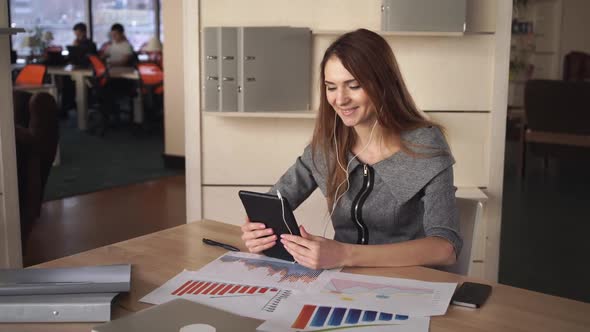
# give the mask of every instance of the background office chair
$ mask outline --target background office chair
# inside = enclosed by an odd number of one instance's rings
[[[42,85],[44,81],[47,70],[47,68],[45,65],[37,64],[28,64],[19,72],[17,76],[15,81],[15,85]]]
[[[474,239],[477,233],[482,213],[483,213],[483,203],[477,200],[460,198],[457,198],[457,202],[459,211],[460,231],[463,238],[463,247],[455,265],[442,267],[441,270],[462,275],[468,275],[473,258],[472,257]]]
[[[42,92],[33,95],[29,92],[19,91],[13,91],[14,105],[15,135],[17,158],[17,172],[19,191],[19,206],[21,222],[21,235],[23,243],[25,243],[32,226],[35,221],[40,215],[43,196],[48,177],[56,154],[59,137],[58,116],[58,110],[55,100],[50,94]]]
[[[143,104],[145,117],[144,122],[148,127],[151,124],[156,124],[160,127],[163,123],[163,97],[164,93],[163,78],[163,71],[156,63],[140,63],[136,66],[140,79],[140,90],[143,96]]]
[[[89,118],[90,122],[89,131],[92,133],[96,131],[100,136],[104,136],[105,133],[110,126],[111,118],[116,118],[113,120],[118,120],[120,109],[117,101],[121,99],[127,98],[130,119],[132,118],[133,110],[133,103],[134,91],[127,80],[114,80],[110,78],[108,69],[104,62],[96,55],[87,55],[93,71],[93,75],[90,80],[91,87],[98,102],[98,112],[89,112]],[[94,121],[95,114],[99,115],[100,119]]]

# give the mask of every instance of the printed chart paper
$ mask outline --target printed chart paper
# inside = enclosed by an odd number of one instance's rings
[[[326,306],[321,306],[314,304],[304,304],[294,312],[288,306],[284,306],[279,309],[276,316],[259,326],[257,330],[264,331],[332,331],[336,330],[359,331],[428,332],[429,326],[429,317],[410,317],[403,315],[392,313],[358,309],[357,308],[340,306],[336,307]]]
[[[457,284],[453,283],[425,282],[416,280],[370,276],[338,272],[325,274],[305,295],[307,300],[311,303],[332,306],[353,306],[362,309],[396,313],[413,316],[433,316],[445,314]]]
[[[291,290],[306,290],[317,284],[319,276],[330,272],[323,270],[313,270],[297,264],[256,254],[236,252],[229,252],[203,267],[197,272],[201,277],[217,278],[221,277],[227,281],[239,282],[254,285],[261,285]]]
[[[203,304],[244,316],[261,319],[265,319],[272,316],[277,307],[286,299],[293,295],[291,290],[285,290],[269,286],[262,286],[243,283],[228,282],[219,280],[202,278],[197,272],[189,271],[183,271],[160,287],[144,297],[139,301],[152,304],[161,304],[175,299],[180,298]]]

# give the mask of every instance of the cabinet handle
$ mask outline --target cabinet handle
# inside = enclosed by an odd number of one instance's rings
[[[222,77],[222,81],[234,81],[234,78],[232,77]]]
[[[244,59],[245,60],[249,61],[254,60],[257,58],[254,56],[245,56]]]
[[[254,77],[250,77],[246,78],[246,81],[249,82],[255,82],[256,80],[256,78]]]
[[[242,88],[243,87],[239,86],[237,88],[238,93],[241,93],[242,92]]]
[[[217,56],[215,56],[207,55],[206,58],[208,60],[217,60]]]
[[[221,92],[221,86],[219,85],[217,85],[217,91],[220,92]]]
[[[223,55],[222,60],[234,60],[234,56],[224,56]]]
[[[218,79],[218,77],[216,76],[206,76],[206,80],[213,80],[217,81]]]

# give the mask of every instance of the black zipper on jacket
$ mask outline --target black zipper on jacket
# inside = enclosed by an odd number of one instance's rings
[[[352,203],[351,211],[351,215],[358,233],[357,244],[368,244],[369,238],[369,233],[367,228],[363,221],[362,216],[362,208],[365,201],[368,196],[372,190],[374,182],[374,171],[369,165],[365,164],[363,166],[363,184],[361,190],[354,199]]]

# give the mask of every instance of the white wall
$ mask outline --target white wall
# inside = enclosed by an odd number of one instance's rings
[[[164,109],[165,141],[164,154],[174,156],[185,156],[184,127],[184,88],[183,43],[183,13],[182,8],[183,0],[166,0],[161,2],[162,17],[164,28],[163,59],[165,90]]]

